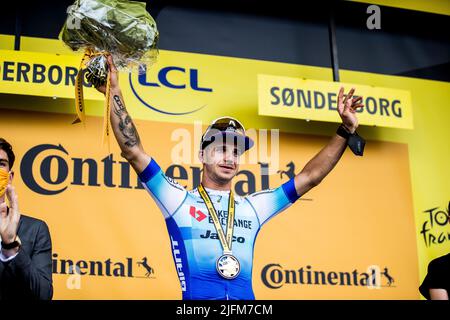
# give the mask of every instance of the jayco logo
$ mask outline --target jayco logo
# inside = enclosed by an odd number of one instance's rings
[[[426,247],[430,247],[434,245],[439,245],[443,243],[447,243],[450,239],[450,203],[449,201],[447,208],[436,207],[428,209],[422,212],[425,214],[426,219],[423,223],[420,232],[423,238]]]
[[[150,80],[151,75],[147,73],[146,68],[143,68],[137,78],[137,82],[130,72],[129,79],[130,88],[137,99],[145,106],[157,112],[170,115],[183,115],[195,112],[207,106],[203,102],[199,105],[192,105],[184,106],[186,100],[180,95],[187,91],[191,97],[194,93],[206,98],[205,94],[213,92],[213,88],[200,84],[200,74],[198,69],[192,68],[187,68],[176,66],[166,66],[157,71],[155,79]],[[180,97],[179,100],[183,102],[182,110],[178,111],[174,111],[174,105],[166,105],[149,102],[157,98],[154,89],[164,89],[172,91],[172,95],[174,94]]]

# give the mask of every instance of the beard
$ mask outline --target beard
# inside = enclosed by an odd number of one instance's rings
[[[209,177],[215,181],[219,184],[223,185],[228,183],[229,182],[234,178],[236,174],[236,170],[231,174],[221,174],[220,171],[221,169],[216,167],[215,165],[205,165],[205,169],[208,173]]]

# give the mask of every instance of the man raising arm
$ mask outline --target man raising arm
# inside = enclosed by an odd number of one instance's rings
[[[110,83],[111,97],[111,111],[110,116],[111,124],[114,134],[122,152],[122,156],[127,160],[138,174],[144,170],[151,161],[151,157],[145,153],[139,135],[131,118],[126,109],[123,97],[119,86],[118,73],[111,56],[108,56],[109,71],[111,79]],[[105,85],[97,88],[101,93],[105,94],[106,90]]]
[[[299,196],[302,196],[312,188],[318,185],[329,173],[335,166],[344,152],[347,146],[347,141],[346,134],[354,134],[358,126],[358,120],[355,114],[356,110],[363,107],[362,101],[362,97],[353,98],[354,88],[350,90],[349,94],[344,97],[344,88],[340,88],[338,99],[338,112],[343,122],[338,132],[342,134],[340,136],[337,132],[325,147],[315,156],[310,160],[299,174],[295,178],[295,188]]]
[[[344,100],[344,90],[340,89],[338,108],[343,124],[331,141],[313,158],[297,176],[277,188],[254,193],[245,197],[234,196],[232,180],[238,173],[240,156],[254,145],[253,140],[245,134],[244,126],[236,119],[231,117],[222,117],[213,121],[204,133],[200,142],[199,158],[203,165],[201,183],[189,192],[165,175],[154,159],[145,153],[135,127],[125,108],[118,82],[117,71],[110,56],[108,60],[111,76],[111,122],[114,133],[124,156],[137,172],[144,187],[154,199],[164,216],[169,234],[174,261],[180,282],[183,299],[241,299],[250,300],[255,299],[252,286],[253,251],[256,238],[261,228],[269,219],[292,205],[299,197],[318,184],[334,167],[342,155],[347,144],[347,138],[355,132],[357,125],[355,110],[362,107],[361,98],[353,99],[353,88]],[[97,88],[104,93],[106,88]],[[237,225],[236,221],[244,222]]]

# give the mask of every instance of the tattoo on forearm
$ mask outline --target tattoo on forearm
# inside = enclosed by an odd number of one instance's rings
[[[115,104],[116,102],[117,108],[118,110],[122,111],[126,111],[124,106],[118,95],[114,95],[113,97]]]
[[[128,114],[126,109],[118,95],[114,95],[113,98],[114,102],[114,106],[113,111],[119,120],[119,130],[122,135],[125,139],[124,145],[128,147],[132,147],[140,144],[140,138],[137,131],[135,126],[131,118]]]

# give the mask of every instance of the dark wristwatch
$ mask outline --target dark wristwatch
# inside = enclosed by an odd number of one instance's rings
[[[8,244],[7,244],[2,241],[1,244],[2,249],[9,250],[19,247],[22,244],[18,241],[16,240],[12,242]]]
[[[356,131],[352,134],[345,128],[343,124],[341,124],[337,130],[336,133],[347,140],[347,144],[352,151],[355,155],[362,156],[364,151],[365,144],[365,140],[361,137],[358,135]]]

